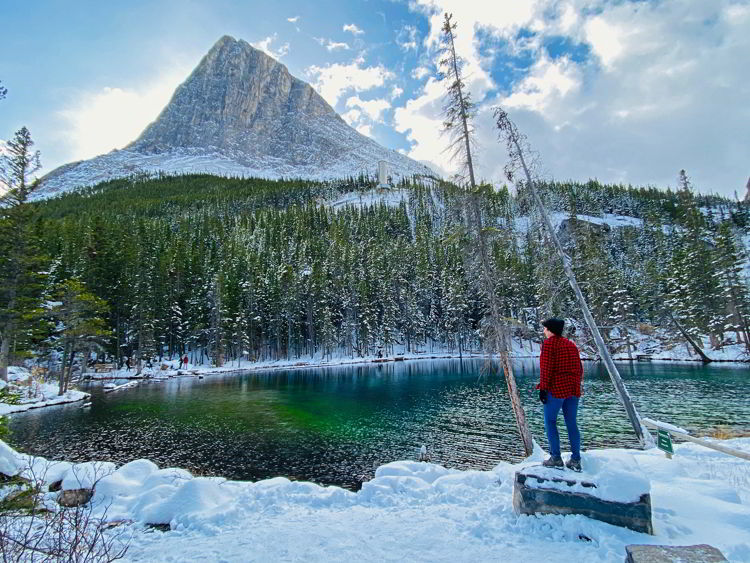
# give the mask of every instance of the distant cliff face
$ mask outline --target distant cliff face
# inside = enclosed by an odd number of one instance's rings
[[[160,115],[128,149],[149,153],[159,152],[176,147],[214,147],[231,151],[240,151],[249,155],[266,154],[270,151],[282,151],[286,145],[301,141],[295,132],[305,128],[305,120],[322,117],[337,121],[341,119],[330,106],[310,85],[290,75],[286,67],[244,41],[225,36],[218,41],[184,83],[178,87],[170,102]]]
[[[242,40],[224,36],[211,49],[183,84],[177,88],[171,100],[158,117],[135,141],[123,149],[85,161],[64,165],[45,176],[38,197],[48,197],[64,191],[118,177],[157,172],[182,173],[206,172],[215,174],[324,179],[367,173],[375,176],[378,160],[389,162],[389,171],[394,177],[433,173],[427,167],[394,151],[385,148],[351,128],[310,85],[290,75],[285,66]]]

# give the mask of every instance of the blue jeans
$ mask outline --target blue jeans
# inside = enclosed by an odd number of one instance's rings
[[[546,433],[549,445],[549,451],[552,456],[561,456],[559,433],[557,427],[557,419],[560,409],[562,409],[570,443],[572,454],[572,459],[576,460],[580,460],[580,453],[581,437],[576,420],[579,401],[579,397],[572,396],[562,399],[554,397],[549,393],[547,403],[543,405],[544,411],[544,420]]]

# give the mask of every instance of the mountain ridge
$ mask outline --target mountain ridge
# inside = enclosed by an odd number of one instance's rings
[[[332,179],[365,173],[375,176],[378,160],[389,162],[389,171],[396,179],[416,174],[435,175],[428,167],[381,145],[351,128],[309,84],[291,75],[286,66],[244,41],[226,35],[218,40],[174,93],[155,121],[148,125],[137,139],[121,149],[86,160],[65,164],[44,176],[37,198],[51,197],[69,190],[120,177],[161,173],[207,173],[232,176],[276,178]]]

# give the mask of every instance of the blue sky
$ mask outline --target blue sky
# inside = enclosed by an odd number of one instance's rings
[[[676,0],[664,1],[582,0],[487,1],[459,0],[273,2],[199,1],[61,2],[4,0],[0,22],[0,80],[9,93],[0,103],[0,138],[9,139],[20,126],[28,126],[42,153],[44,173],[63,163],[99,155],[132,142],[168,101],[171,94],[223,34],[243,39],[277,57],[296,76],[311,83],[351,125],[381,143],[450,173],[455,171],[439,135],[443,87],[436,79],[436,43],[444,10],[452,12],[459,25],[458,49],[467,62],[467,84],[479,108],[476,120],[480,177],[501,183],[504,155],[492,128],[491,107],[498,104],[506,108],[541,155],[543,177],[675,187],[678,170],[685,168],[699,191],[742,195],[750,170],[750,86],[746,79],[750,61],[750,0]]]

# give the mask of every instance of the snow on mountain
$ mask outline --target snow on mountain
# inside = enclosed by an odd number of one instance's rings
[[[257,176],[275,179],[283,178],[333,179],[365,173],[375,176],[379,159],[387,162],[390,175],[396,180],[416,174],[435,175],[429,168],[397,152],[384,147],[350,127],[310,85],[290,75],[286,67],[244,41],[225,36],[216,43],[183,84],[177,88],[170,102],[155,121],[132,143],[126,147],[88,160],[67,164],[54,170],[44,177],[35,198],[47,198],[81,187],[116,178],[155,173],[206,173],[229,176]]]

